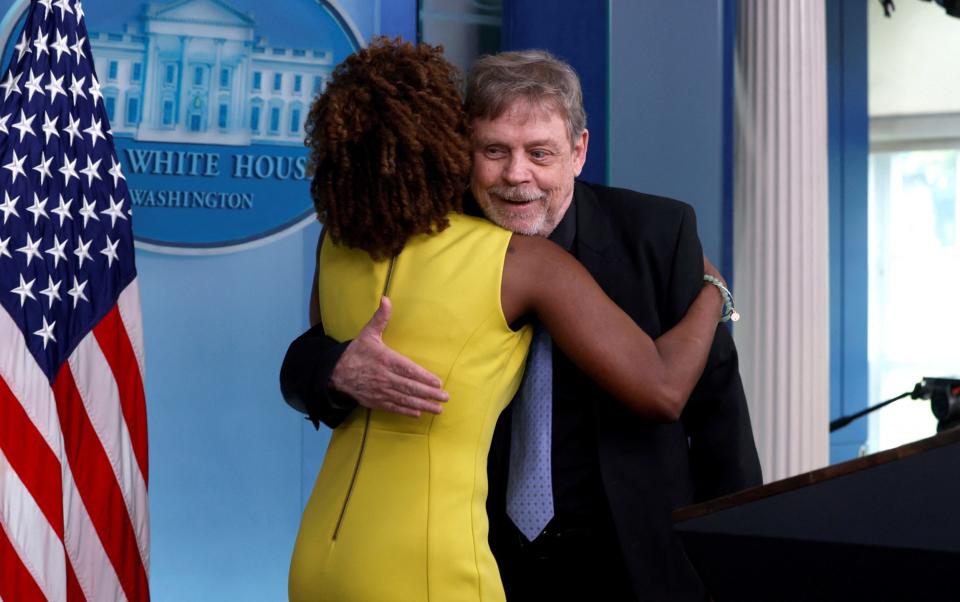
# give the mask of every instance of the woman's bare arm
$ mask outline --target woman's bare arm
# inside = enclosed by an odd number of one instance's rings
[[[501,300],[505,316],[511,323],[530,311],[534,312],[563,351],[592,379],[632,409],[652,419],[670,421],[677,420],[704,368],[722,307],[722,298],[716,287],[706,284],[680,323],[654,341],[606,295],[585,268],[568,253],[553,243],[542,238],[514,235],[509,246],[504,266]]]

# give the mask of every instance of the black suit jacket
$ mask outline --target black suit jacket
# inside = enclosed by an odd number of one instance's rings
[[[580,374],[576,395],[593,408],[602,481],[628,569],[641,599],[670,601],[703,600],[704,592],[673,531],[669,513],[675,508],[760,484],[761,473],[738,368],[737,355],[728,329],[720,326],[705,371],[679,422],[665,424],[649,422],[632,413]],[[693,208],[676,200],[580,182],[576,183],[572,211],[576,211],[576,255],[608,295],[654,339],[679,321],[702,287],[703,261]],[[331,396],[327,385],[329,375],[344,346],[324,335],[320,327],[310,330],[291,344],[281,372],[281,386],[285,399],[316,422],[321,421],[334,428],[350,410],[349,403]],[[509,562],[510,553],[501,546],[510,523],[503,510],[509,435],[508,412],[498,424],[489,464],[491,544],[499,562]]]

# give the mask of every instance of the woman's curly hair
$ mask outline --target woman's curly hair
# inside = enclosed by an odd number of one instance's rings
[[[442,57],[442,48],[377,37],[369,46],[353,54],[336,67],[324,92],[313,102],[305,129],[305,145],[310,149],[309,168],[313,175],[311,193],[318,216],[335,242],[367,251],[376,261],[397,255],[412,235],[438,232],[450,225],[446,217],[452,211],[460,212],[471,166],[465,122],[458,86],[458,70]]]

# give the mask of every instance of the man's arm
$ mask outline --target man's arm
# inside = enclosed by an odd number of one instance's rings
[[[382,333],[390,319],[391,305],[385,297],[376,313],[352,341],[340,342],[326,335],[319,315],[310,314],[314,326],[291,343],[281,367],[280,378],[281,393],[288,404],[306,415],[316,428],[322,422],[331,428],[336,428],[358,404],[364,407],[416,417],[422,412],[440,413],[442,404],[448,397],[439,378],[385,345],[382,340]]]
[[[695,501],[701,501],[753,486],[762,484],[761,471],[738,365],[738,358],[733,339],[726,324],[718,327],[703,376],[694,390],[681,418],[690,443],[690,468],[695,490]],[[682,316],[702,286],[703,266],[702,248],[697,233],[695,213],[686,205],[679,229],[668,291],[666,307],[671,314],[664,316],[664,327],[669,328]]]

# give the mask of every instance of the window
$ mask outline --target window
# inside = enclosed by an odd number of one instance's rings
[[[194,86],[202,86],[204,82],[204,67],[195,67],[194,72]]]
[[[194,113],[190,115],[190,130],[194,132],[200,132],[202,129],[202,117],[199,113]]]
[[[280,91],[282,88],[282,75],[283,74],[279,73],[274,74],[273,87],[273,91]]]
[[[261,107],[254,105],[251,109],[250,127],[252,131],[257,132],[260,128],[260,121]]]
[[[134,62],[131,66],[131,82],[140,82],[142,75],[142,64],[138,62]]]
[[[300,113],[300,109],[295,108],[291,110],[290,129],[291,133],[295,134],[299,132]]]
[[[314,95],[318,94],[322,91],[323,87],[323,76],[315,76],[314,78],[313,93]]]
[[[220,71],[220,88],[229,88],[230,84],[230,77],[231,73],[229,68],[222,68]]]
[[[294,92],[298,93],[301,92],[302,86],[302,76],[298,74],[299,75],[295,75],[294,80]]]
[[[111,96],[105,96],[104,100],[107,117],[110,122],[113,122],[115,117],[115,111],[116,101],[115,97]]]
[[[253,81],[252,86],[253,90],[261,90],[262,84],[262,73],[256,70],[253,74]]]
[[[127,104],[125,118],[125,122],[128,124],[137,124],[140,118],[139,111],[140,100],[138,96],[129,96],[127,99]]]
[[[118,61],[112,60],[108,62],[108,79],[112,81],[117,79],[118,73]]]
[[[228,104],[220,104],[218,114],[218,126],[223,129],[227,128],[228,122]]]
[[[278,107],[272,107],[270,115],[270,133],[278,133],[280,126],[280,121],[281,109]]]
[[[176,83],[176,65],[172,63],[168,63],[165,67],[164,79],[164,83],[168,85],[172,85]]]
[[[912,150],[872,153],[870,159],[870,190],[868,204],[869,240],[868,343],[871,405],[911,389],[923,377],[960,376],[960,320],[955,319],[957,300],[960,296],[960,280],[954,277],[960,264],[960,204],[958,200],[958,171],[960,167],[960,150]],[[936,434],[936,421],[928,404],[903,401],[875,413],[870,423],[871,449],[883,450]]]
[[[163,101],[162,110],[162,123],[164,126],[168,126],[172,125],[174,121],[174,117],[173,113],[174,105],[172,99],[167,99]]]

